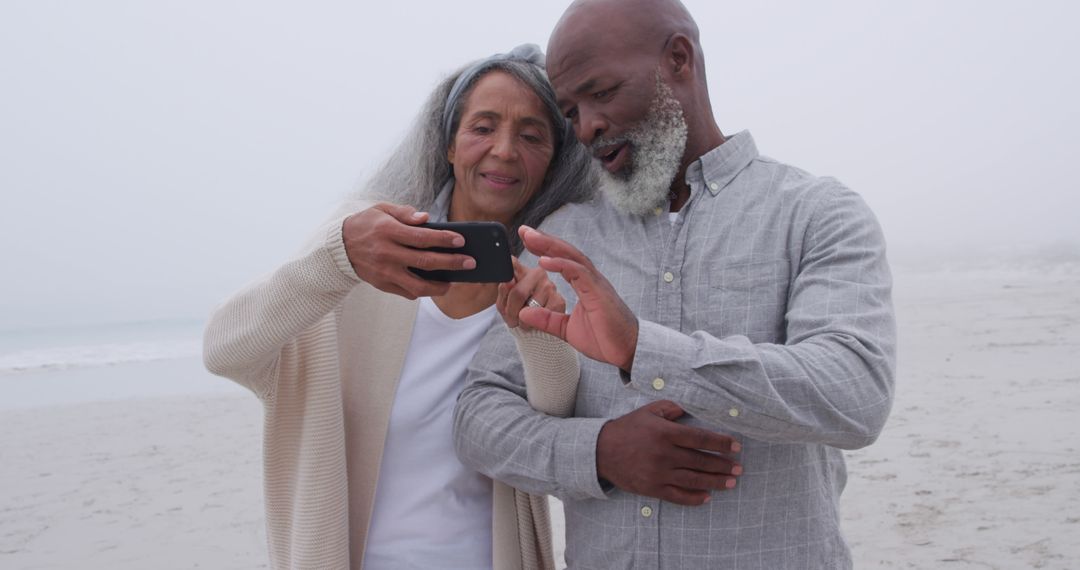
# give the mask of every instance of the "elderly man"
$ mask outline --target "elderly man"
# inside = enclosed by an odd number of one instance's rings
[[[713,119],[696,23],[677,0],[596,0],[575,2],[562,17],[548,42],[548,71],[563,111],[605,172],[600,195],[590,203],[563,207],[537,230],[521,231],[527,247],[547,270],[563,274],[571,313],[557,314],[540,307],[521,310],[521,322],[563,338],[584,355],[574,418],[545,417],[528,407],[512,339],[503,325],[491,329],[472,366],[455,415],[456,445],[463,462],[529,492],[551,493],[564,500],[567,520],[567,561],[572,568],[850,568],[852,559],[840,531],[839,498],[847,477],[841,450],[872,444],[884,425],[892,402],[895,360],[895,327],[883,236],[873,214],[856,194],[840,184],[759,155],[749,132],[726,137]]]

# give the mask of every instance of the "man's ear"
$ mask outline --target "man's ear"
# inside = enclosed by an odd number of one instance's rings
[[[688,37],[680,33],[676,33],[670,39],[665,50],[665,64],[673,77],[680,79],[687,79],[695,76],[695,59],[697,55],[694,50],[694,44]]]

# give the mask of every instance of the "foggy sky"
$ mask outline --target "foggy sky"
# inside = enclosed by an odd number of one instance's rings
[[[375,9],[356,2],[22,2],[0,2],[0,328],[168,318],[202,318],[231,292],[288,259],[323,218],[393,147],[436,81],[463,63],[528,41],[544,46],[564,2],[393,2]],[[823,1],[791,2],[686,2],[701,29],[711,96],[718,122],[726,134],[751,129],[762,153],[821,175],[833,175],[863,195],[880,218],[893,251],[1080,242],[1080,198],[1072,165],[1078,154],[1080,41],[1074,31],[1080,10],[1071,2],[906,1]]]

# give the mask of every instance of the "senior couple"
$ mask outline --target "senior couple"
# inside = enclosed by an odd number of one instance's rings
[[[566,516],[566,563],[572,568],[850,568],[851,558],[840,531],[839,498],[847,477],[841,451],[872,444],[887,418],[893,395],[895,335],[883,236],[863,200],[834,179],[820,178],[758,154],[749,132],[725,137],[712,114],[696,23],[678,0],[579,0],[569,7],[550,37],[546,58],[529,45],[466,66],[435,88],[412,131],[358,197],[344,205],[298,257],[231,298],[214,313],[205,335],[206,366],[254,390],[265,406],[264,476],[270,559],[274,568],[553,568],[546,494],[563,499]],[[469,269],[476,260],[426,248],[460,246],[459,234],[420,227],[426,221],[498,220],[513,231],[514,279],[504,284],[438,283],[422,279],[408,269]]]

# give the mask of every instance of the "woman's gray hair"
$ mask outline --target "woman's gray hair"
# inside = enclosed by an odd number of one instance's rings
[[[463,109],[469,93],[481,77],[496,70],[510,74],[537,95],[548,113],[555,139],[553,156],[541,188],[514,218],[509,229],[513,253],[518,254],[523,249],[516,231],[519,225],[537,226],[548,215],[566,203],[583,201],[591,197],[598,181],[586,149],[575,138],[557,104],[555,95],[542,66],[543,57],[538,48],[530,45],[517,48],[509,54],[501,54],[467,65],[442,81],[428,98],[404,139],[387,160],[370,178],[359,193],[362,198],[408,205],[425,211],[432,206],[438,193],[453,176],[453,168],[447,157],[448,148],[458,127]]]

